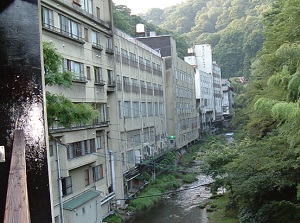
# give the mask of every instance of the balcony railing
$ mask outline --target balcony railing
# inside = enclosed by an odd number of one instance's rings
[[[87,83],[87,80],[85,76],[83,75],[85,74],[73,74],[73,80],[74,82]]]
[[[94,84],[96,85],[103,86],[105,85],[105,81],[103,80],[95,80]]]
[[[42,23],[43,28],[49,31],[56,33],[73,40],[77,41],[81,43],[85,43],[84,39],[82,37],[63,30],[59,28],[52,25],[46,23]]]
[[[92,47],[101,51],[103,50],[103,46],[101,46],[101,45],[97,43],[93,43],[92,46]]]
[[[108,83],[108,87],[116,87],[116,81],[114,80],[109,80]]]
[[[114,53],[114,52],[113,48],[109,47],[106,47],[105,53],[106,52],[108,54],[113,55]]]

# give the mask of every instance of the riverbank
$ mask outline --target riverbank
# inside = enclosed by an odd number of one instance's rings
[[[105,222],[114,223],[128,222],[128,218],[129,218],[144,214],[160,205],[160,203],[164,203],[162,207],[166,206],[166,202],[168,202],[176,197],[179,191],[188,191],[184,193],[189,193],[188,188],[193,185],[198,189],[199,184],[205,182],[205,176],[199,176],[200,172],[199,162],[195,160],[200,147],[200,143],[191,146],[187,149],[185,154],[181,156],[179,161],[177,153],[173,152],[173,155],[167,154],[167,159],[157,164],[157,172],[162,173],[154,180],[150,179],[148,185],[133,198],[129,200],[129,204],[125,212],[120,212],[105,219]],[[204,197],[195,193],[193,200],[197,202],[199,198]],[[193,208],[198,207],[199,203],[193,203]],[[187,196],[186,200],[190,200],[193,196]],[[211,195],[206,195],[206,199]],[[205,193],[210,192],[207,189]],[[174,213],[175,216],[178,213]],[[204,185],[202,189],[204,190]],[[195,182],[195,185],[192,183]]]
[[[225,195],[215,196],[205,205],[200,206],[205,209],[207,213],[208,217],[208,222],[211,223],[220,223],[220,221],[223,223],[239,223],[238,216],[237,218],[238,212],[238,210],[226,210],[226,207],[229,202],[229,198],[227,193],[223,194]]]

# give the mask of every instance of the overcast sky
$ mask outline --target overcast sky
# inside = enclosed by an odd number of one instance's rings
[[[129,8],[131,9],[133,15],[134,14],[145,13],[148,9],[153,8],[160,8],[162,9],[170,6],[175,5],[182,2],[184,2],[187,0],[113,0],[113,2],[117,5],[125,5]]]

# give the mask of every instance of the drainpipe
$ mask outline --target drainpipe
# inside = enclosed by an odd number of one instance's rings
[[[109,186],[109,184],[108,179],[109,181],[108,172],[109,168],[107,167],[109,167],[108,160],[108,152],[107,143],[106,139],[107,141],[107,136],[106,129],[104,129],[104,143],[105,153],[105,157],[106,171],[105,170],[106,174],[106,182],[108,188]]]
[[[110,162],[111,166],[111,174],[112,186],[112,190],[115,191],[115,175],[114,162],[114,158],[113,153],[110,149],[109,151],[110,157],[111,164]]]
[[[61,219],[61,223],[64,223],[64,216],[63,207],[63,203],[62,196],[63,198],[62,187],[61,174],[60,167],[60,163],[59,150],[58,148],[59,146],[57,141],[55,142],[56,146],[56,156],[58,175],[59,194],[59,201],[60,209]]]

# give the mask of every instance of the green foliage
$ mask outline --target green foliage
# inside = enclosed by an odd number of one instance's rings
[[[60,70],[62,67],[62,59],[63,59],[60,54],[58,54],[52,42],[43,42],[43,54],[44,60],[45,80],[45,84],[50,86],[55,85],[67,87],[71,87],[72,85],[72,74],[69,72],[63,71],[62,73]]]
[[[171,30],[178,34],[188,37],[191,45],[198,44],[212,44],[214,53],[214,59],[222,67],[222,77],[250,76],[250,69],[252,60],[258,51],[261,49],[264,38],[262,33],[263,25],[261,15],[268,7],[272,0],[258,0],[254,1],[240,0],[231,1],[227,0],[189,0],[180,4],[164,9],[160,16],[150,11],[143,16],[144,19],[155,24],[164,29]]]
[[[188,43],[189,41],[187,37],[183,36],[177,34],[172,31],[153,25],[155,22],[153,24],[141,17],[136,15],[131,15],[131,9],[124,5],[113,5],[113,11],[114,25],[119,29],[128,34],[132,36],[135,36],[135,28],[136,24],[144,24],[146,28],[147,31],[154,31],[159,35],[170,35],[175,39],[176,43],[177,50],[178,56],[182,59],[186,56],[187,50],[190,47]],[[157,13],[161,12],[160,11],[159,9],[154,9],[149,13],[157,18]]]
[[[62,95],[50,94],[48,91],[46,95],[47,114],[48,124],[51,125],[56,122],[57,122],[66,127],[71,127],[72,124],[74,124],[89,123],[95,116],[95,112],[91,105],[83,103],[73,103],[73,102]]]
[[[182,176],[182,181],[185,183],[192,183],[198,180],[197,175],[198,174],[186,174]]]
[[[151,188],[149,189],[144,191],[139,194],[139,198],[140,196],[141,198],[134,199],[130,201],[130,205],[128,208],[128,210],[133,211],[140,211],[148,208],[152,206],[157,202],[160,200],[161,196],[158,196],[163,192],[156,188]]]
[[[90,123],[93,118],[95,117],[96,113],[93,108],[90,104],[82,103],[74,103],[69,99],[62,95],[52,94],[50,92],[46,92],[46,101],[47,115],[48,125],[50,126],[55,123],[57,123],[65,127],[71,127],[72,124],[85,124]],[[69,72],[60,72],[62,65],[62,58],[55,48],[53,44],[49,42],[44,42],[43,45],[44,65],[45,75],[45,83],[50,86],[55,85],[71,88],[72,84],[72,74]]]
[[[122,223],[124,220],[121,216],[117,214],[112,214],[114,215],[111,215],[107,217],[104,219],[103,218],[103,222],[110,223]]]

